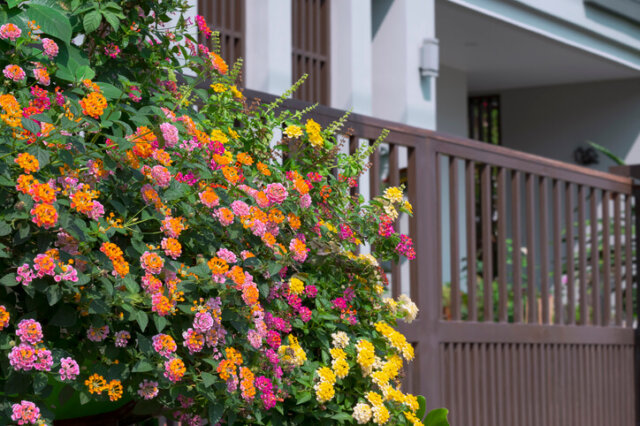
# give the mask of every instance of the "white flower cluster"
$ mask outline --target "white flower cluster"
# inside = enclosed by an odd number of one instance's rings
[[[408,323],[413,322],[417,316],[419,310],[416,304],[407,296],[407,295],[403,294],[398,297],[398,310],[404,314],[403,320]]]
[[[335,333],[332,333],[331,338],[332,336],[332,345],[337,348],[344,349],[349,343],[349,338],[348,336],[345,332],[339,331]]]
[[[358,424],[364,424],[368,423],[371,418],[372,412],[371,407],[367,404],[362,402],[357,404],[354,408],[352,416]]]

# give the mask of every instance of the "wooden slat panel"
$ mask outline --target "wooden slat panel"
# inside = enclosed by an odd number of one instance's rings
[[[476,277],[477,273],[476,266],[477,255],[476,248],[476,202],[475,198],[476,190],[476,178],[475,163],[472,161],[466,161],[465,168],[466,213],[467,266],[468,309],[469,317],[469,321],[477,321],[478,317],[477,312],[476,287]]]
[[[491,170],[490,166],[484,165],[481,172],[481,211],[482,233],[483,261],[484,313],[483,320],[486,322],[493,321],[493,292],[492,281],[493,277],[492,268],[492,234],[491,221],[492,217],[491,194]]]

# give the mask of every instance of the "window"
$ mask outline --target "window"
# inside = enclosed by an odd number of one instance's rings
[[[475,96],[469,98],[469,138],[497,145],[501,145],[500,108],[500,99],[498,95],[492,95],[488,96]]]
[[[244,56],[244,0],[198,0],[198,13],[204,17],[211,29],[220,33],[220,41],[221,55],[231,68],[237,59]],[[212,43],[211,39],[205,41],[202,35],[199,41],[211,47]]]
[[[308,80],[292,95],[297,99],[329,105],[330,72],[329,68],[330,30],[330,17],[329,12],[330,0],[292,0],[292,76],[295,83],[304,73],[308,74]]]

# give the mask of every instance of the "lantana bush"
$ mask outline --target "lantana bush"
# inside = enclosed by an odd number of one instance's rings
[[[421,424],[419,398],[400,389],[405,363],[414,359],[413,346],[394,328],[398,319],[410,322],[418,315],[416,305],[405,295],[396,300],[386,297],[386,275],[377,262],[415,256],[411,239],[393,229],[398,215],[413,210],[399,188],[389,188],[368,203],[351,193],[375,144],[350,156],[341,154],[335,136],[342,122],[322,128],[303,111],[282,110],[282,100],[262,105],[246,99],[237,86],[241,63],[229,67],[216,51],[216,35],[199,15],[193,22],[183,16],[186,6],[179,1],[9,1],[0,4],[0,223],[0,424],[51,424],[67,398],[78,397],[80,406],[100,400],[115,409],[133,399],[140,411],[175,418],[189,425],[225,423],[278,424],[336,423]],[[356,254],[366,245],[371,254]]]

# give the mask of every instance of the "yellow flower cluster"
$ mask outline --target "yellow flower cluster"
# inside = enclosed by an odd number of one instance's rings
[[[382,395],[372,391],[367,393],[366,398],[371,405],[371,409],[373,416],[373,422],[379,425],[384,424],[389,420],[390,414],[387,408],[384,404]]]
[[[330,368],[326,367],[321,367],[315,372],[320,380],[314,387],[316,394],[316,398],[320,403],[324,403],[330,401],[334,397],[335,393],[334,385],[336,381],[336,377],[334,373]]]
[[[362,370],[364,375],[367,376],[371,373],[373,369],[373,365],[375,361],[375,349],[372,343],[364,339],[360,339],[356,345],[357,355],[356,359]]]
[[[375,324],[376,330],[383,335],[389,344],[395,349],[402,353],[403,357],[408,360],[412,360],[414,357],[414,350],[412,345],[408,343],[404,335],[395,330],[385,322],[379,322]]]
[[[294,125],[290,125],[285,128],[284,133],[284,134],[290,138],[296,138],[300,137],[303,133],[301,128],[298,126]]]
[[[304,290],[305,287],[303,281],[297,278],[293,277],[290,281],[289,285],[289,289],[291,293],[296,294],[301,294]]]
[[[346,360],[346,354],[343,349],[339,348],[331,348],[330,352],[332,359],[332,367],[333,371],[337,377],[341,379],[347,376],[349,372],[349,366]]]
[[[321,128],[319,124],[312,119],[308,119],[305,126],[310,142],[314,147],[319,148],[323,146],[324,142],[321,133]]]
[[[402,201],[403,197],[403,190],[397,187],[388,187],[384,192],[384,197],[388,200],[393,203],[398,203]]]
[[[281,361],[287,364],[294,366],[302,366],[307,359],[305,352],[299,344],[297,338],[292,335],[288,335],[289,345],[281,345],[278,350],[278,354]]]

